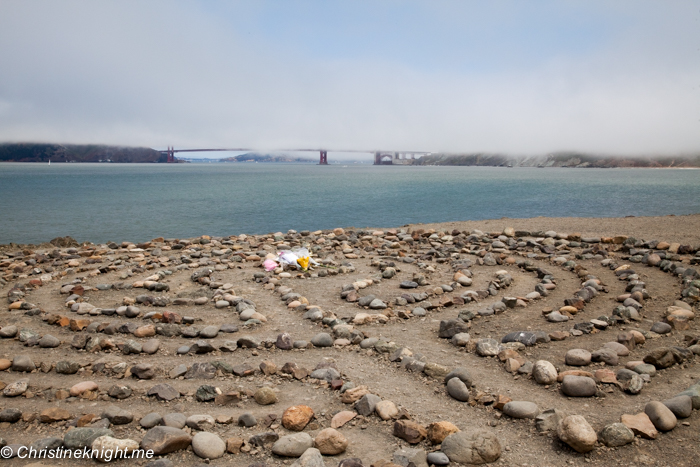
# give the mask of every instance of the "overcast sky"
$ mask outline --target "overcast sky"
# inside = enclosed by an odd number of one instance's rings
[[[268,150],[287,148],[369,149],[468,152],[503,152],[520,155],[574,150],[613,154],[673,154],[700,151],[700,1],[592,0],[514,1],[358,1],[128,1],[0,0],[0,140],[139,145],[157,148],[246,147]]]

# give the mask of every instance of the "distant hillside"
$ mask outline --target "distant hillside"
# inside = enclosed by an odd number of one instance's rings
[[[305,162],[309,163],[316,161],[312,159],[299,157],[291,157],[287,155],[271,154],[247,153],[232,157],[226,158],[219,160],[222,162]]]
[[[13,143],[9,144],[0,144],[0,162],[46,162],[50,161],[55,162],[100,162],[133,163],[166,162],[168,157],[151,148],[96,145],[70,145],[26,143]]]
[[[498,154],[438,154],[434,153],[416,160],[414,164],[419,165],[472,166],[519,167],[562,167],[585,168],[686,168],[696,167],[700,169],[700,155],[672,156],[648,156],[624,157],[604,156],[573,152],[563,152],[541,156],[517,157]]]

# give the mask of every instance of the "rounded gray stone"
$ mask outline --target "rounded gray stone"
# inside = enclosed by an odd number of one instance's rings
[[[520,419],[535,419],[539,413],[539,409],[536,403],[526,401],[512,401],[505,404],[503,408],[503,413],[513,418]]]
[[[563,379],[561,388],[563,393],[568,396],[575,397],[591,397],[595,395],[597,391],[597,387],[595,382],[592,378],[585,376],[566,375]]]

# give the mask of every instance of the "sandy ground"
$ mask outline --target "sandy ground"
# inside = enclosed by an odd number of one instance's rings
[[[98,415],[111,404],[126,408],[136,416],[133,423],[113,427],[116,437],[140,440],[145,433],[136,420],[148,412],[199,414],[233,417],[234,424],[218,424],[210,430],[223,438],[240,437],[244,439],[271,430],[282,436],[292,433],[278,424],[286,407],[301,404],[312,406],[317,420],[304,430],[313,437],[329,425],[333,414],[353,407],[342,403],[338,392],[310,380],[298,381],[281,375],[241,377],[221,374],[210,380],[169,378],[168,372],[177,365],[224,359],[233,366],[246,363],[255,368],[264,360],[271,360],[279,367],[290,361],[311,370],[323,361],[333,361],[346,381],[368,386],[373,393],[396,404],[422,425],[445,420],[463,429],[476,428],[497,434],[503,451],[496,465],[518,466],[611,465],[697,466],[700,417],[696,411],[673,430],[651,441],[637,437],[631,445],[610,449],[600,443],[588,454],[579,454],[558,440],[553,432],[538,433],[533,420],[513,420],[490,405],[461,403],[448,395],[442,380],[407,371],[384,354],[353,346],[284,351],[274,348],[245,349],[202,355],[176,355],[176,349],[193,341],[183,337],[160,337],[161,347],[155,355],[122,355],[119,351],[90,353],[70,347],[76,333],[15,310],[1,312],[0,326],[14,325],[58,337],[63,343],[56,349],[27,348],[17,339],[0,339],[0,358],[28,355],[36,362],[76,361],[86,366],[78,374],[0,372],[0,381],[8,384],[25,377],[30,379],[30,396],[0,397],[0,409],[19,408],[27,420],[0,425],[0,436],[10,443],[28,443],[47,436],[61,436],[69,429],[63,423],[43,424],[29,416],[51,407],[63,407],[76,417],[91,413]],[[600,385],[601,397],[573,398],[561,394],[559,385],[541,386],[528,377],[509,374],[497,358],[482,358],[437,336],[440,320],[453,319],[463,310],[477,310],[505,296],[525,297],[538,282],[537,275],[512,265],[489,266],[476,264],[471,268],[475,283],[450,295],[485,288],[497,270],[504,269],[514,277],[513,285],[482,302],[430,310],[426,317],[391,318],[388,323],[356,326],[367,337],[382,337],[449,368],[466,367],[475,379],[474,394],[483,393],[536,403],[542,411],[551,408],[585,416],[595,431],[620,420],[620,415],[639,413],[648,401],[669,399],[700,379],[700,369],[694,361],[659,371],[638,395],[630,395],[611,385]],[[548,323],[541,310],[559,307],[582,286],[577,274],[543,259],[533,259],[534,263],[553,272],[558,287],[548,296],[498,315],[473,319],[470,331],[473,340],[489,337],[499,340],[508,332],[525,330],[568,331],[576,323],[611,314],[627,284],[594,259],[576,261],[609,288],[607,293],[601,293],[568,323]],[[508,219],[412,225],[403,228],[495,232],[511,227],[517,230],[580,233],[583,237],[625,235],[647,240],[654,239],[700,246],[700,215],[682,216],[589,219],[585,218]],[[253,274],[263,271],[258,262],[248,261],[211,274],[215,281],[234,284],[235,294],[252,301],[267,320],[265,324],[211,340],[214,345],[245,335],[274,340],[281,331],[307,341],[320,332],[331,332],[328,328],[301,318],[304,312],[288,309],[276,292],[253,280]],[[648,330],[680,296],[680,279],[654,267],[633,264],[650,295],[643,308],[643,321],[615,327],[595,333],[526,348],[519,353],[528,361],[549,360],[561,371],[575,369],[565,364],[564,353],[573,348],[596,350],[627,329]],[[339,250],[328,250],[319,255],[354,264],[355,272],[321,277],[280,279],[280,283],[307,298],[310,304],[350,320],[359,312],[371,312],[339,298],[343,285],[378,275],[379,269],[370,263],[381,256],[371,250],[347,261]],[[351,442],[343,454],[325,457],[326,466],[335,466],[344,458],[357,457],[367,466],[382,459],[391,460],[395,450],[411,446],[391,434],[393,422],[373,416],[358,419],[338,430]],[[361,295],[374,294],[389,304],[403,292],[398,283],[425,273],[430,284],[419,291],[454,282],[449,263],[428,262],[433,272],[414,264],[397,263],[398,274],[359,291]],[[120,282],[118,270],[95,276],[75,272],[29,292],[26,298],[46,312],[78,317],[64,306],[60,288],[77,277],[84,277],[83,287]],[[224,391],[237,390],[250,393],[267,384],[278,393],[278,403],[261,407],[250,397],[229,406],[198,402],[192,396],[201,384],[215,385]],[[102,357],[133,364],[150,363],[158,369],[151,381],[92,373],[90,365]],[[211,303],[203,306],[171,306],[164,308],[197,319],[194,326],[242,324],[233,308],[216,309]],[[272,455],[268,446],[248,453],[232,454],[210,461],[211,465],[290,465],[291,460]],[[612,369],[624,368],[626,361],[639,360],[656,348],[685,344],[685,335],[698,335],[693,322],[690,329],[649,339]],[[189,269],[165,277],[170,297],[212,296],[210,288],[191,282]],[[89,303],[102,308],[117,308],[125,298],[147,293],[145,289],[85,291]],[[101,395],[95,400],[55,398],[55,392],[87,379],[97,382]],[[157,383],[171,383],[184,397],[166,404],[144,394]],[[235,421],[243,412],[251,412],[261,421],[268,413],[277,415],[277,424],[247,428],[236,426]],[[113,384],[130,385],[135,394],[120,402],[104,394]],[[177,465],[192,465],[202,462],[190,449],[167,455]],[[146,324],[152,320],[114,316],[86,317],[95,321]],[[135,273],[126,282],[139,281],[166,267]],[[425,441],[415,446],[428,452],[440,449]],[[28,282],[26,277],[6,284],[0,291],[6,295],[14,282]],[[623,251],[610,254],[620,264],[626,264]],[[122,342],[133,336],[114,335],[114,342]],[[596,364],[582,369],[592,372],[605,366]],[[27,461],[13,460],[6,465],[27,465]],[[391,306],[394,314],[409,307]],[[164,309],[141,306],[144,312]],[[143,461],[122,461],[130,464],[145,465]],[[88,463],[62,461],[55,465]]]

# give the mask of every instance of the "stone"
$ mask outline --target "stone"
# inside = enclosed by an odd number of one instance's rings
[[[244,444],[244,439],[237,437],[233,437],[226,440],[226,452],[233,454],[239,454]]]
[[[309,434],[302,432],[280,437],[273,445],[271,449],[274,454],[286,457],[299,457],[308,449],[313,447],[314,441]]]
[[[492,432],[480,429],[471,428],[468,430],[448,435],[442,443],[441,450],[448,457],[450,461],[462,464],[484,464],[496,461],[501,456],[501,445],[496,435]]]
[[[238,420],[238,424],[239,426],[243,426],[248,428],[256,426],[258,422],[257,421],[253,414],[246,412],[239,416]]]
[[[221,391],[217,388],[213,386],[209,385],[202,385],[196,390],[195,395],[196,400],[200,402],[207,402],[212,401],[218,396]]]
[[[451,378],[447,383],[447,391],[450,396],[455,399],[462,402],[468,402],[470,397],[470,393],[469,389],[466,385],[461,379],[457,378]]]
[[[455,335],[461,333],[467,333],[469,329],[470,325],[460,319],[454,319],[450,320],[441,320],[438,333],[439,338],[451,338]]]
[[[215,420],[211,415],[205,414],[195,414],[187,417],[186,422],[186,426],[190,428],[202,431],[213,428],[216,424]]]
[[[149,354],[155,354],[158,350],[160,346],[160,340],[156,339],[150,339],[143,343],[142,349],[144,353]]]
[[[196,362],[192,364],[192,365],[184,376],[185,379],[213,379],[216,374],[216,368],[211,363],[207,362]]]
[[[663,401],[663,404],[678,418],[688,418],[692,413],[693,406],[691,397],[687,395],[680,395],[667,400]]]
[[[333,416],[331,420],[331,428],[339,428],[343,426],[348,422],[354,418],[358,415],[354,412],[348,411],[342,411]]]
[[[291,350],[293,347],[293,341],[291,335],[288,333],[282,333],[277,336],[276,343],[277,348],[284,350]]]
[[[382,420],[390,420],[398,417],[399,411],[394,402],[388,400],[384,400],[377,403],[375,407],[376,412]]]
[[[61,341],[57,338],[51,335],[47,334],[42,337],[38,342],[39,347],[44,348],[54,348],[59,346]]]
[[[20,420],[22,416],[22,412],[18,409],[14,408],[8,408],[0,411],[0,423],[14,423]],[[47,413],[56,413],[56,411],[60,411],[67,413],[65,410],[57,408],[50,408],[52,409],[47,409],[41,412],[40,417],[40,421],[44,423],[48,423],[42,420],[41,415],[48,411],[53,411]],[[69,413],[67,418],[61,418],[58,420],[64,420],[71,417]],[[53,421],[59,421],[57,420],[50,420]]]
[[[180,429],[168,426],[157,426],[147,431],[140,444],[140,448],[144,450],[152,450],[155,455],[161,455],[185,449],[192,443],[192,438],[188,433]]]
[[[191,440],[192,449],[197,456],[207,459],[216,459],[222,457],[226,450],[226,444],[217,434],[206,432],[197,432]]]
[[[27,391],[28,387],[28,379],[22,379],[9,384],[3,388],[3,395],[6,397],[16,397],[23,394]]]
[[[33,371],[37,368],[34,363],[30,357],[26,355],[18,355],[13,358],[12,365],[12,371],[21,372],[29,372]]]
[[[655,333],[660,334],[667,334],[671,332],[672,328],[670,324],[662,322],[655,322],[652,326],[650,330]]]
[[[426,460],[428,464],[433,465],[443,466],[444,465],[448,465],[450,461],[448,457],[444,453],[439,451],[435,451],[427,454]]]
[[[630,354],[630,350],[624,345],[618,342],[608,342],[604,344],[603,348],[607,348],[612,350],[615,351],[618,356],[627,356]]]
[[[535,421],[536,428],[538,432],[543,432],[552,431],[556,430],[561,420],[565,419],[565,414],[559,410],[554,408],[551,408],[546,410],[540,414],[536,416]]]
[[[427,438],[427,430],[421,425],[411,420],[399,420],[394,423],[393,430],[393,435],[404,440],[410,444],[417,444]]]
[[[274,390],[269,387],[265,386],[258,389],[254,394],[254,398],[257,403],[261,405],[268,405],[276,403],[278,399],[276,394]]]
[[[63,444],[66,449],[82,449],[86,447],[91,447],[94,441],[101,436],[114,436],[113,432],[106,428],[98,428],[84,427],[82,428],[75,428],[69,431],[64,435]]]
[[[594,379],[586,376],[581,376],[567,375],[563,377],[561,389],[564,394],[571,397],[591,397],[595,395],[597,391],[596,383]]]
[[[597,362],[602,362],[608,365],[614,366],[619,363],[619,359],[618,355],[616,351],[612,349],[604,347],[591,353],[591,357],[592,361]]]
[[[109,462],[118,458],[130,459],[132,452],[139,449],[139,444],[137,441],[130,439],[118,439],[111,436],[100,436],[94,440],[91,446],[93,452],[97,451],[95,458],[103,462]]]
[[[356,402],[354,407],[358,414],[364,416],[368,416],[375,412],[376,405],[381,401],[380,397],[370,393],[364,395]]]
[[[88,391],[98,391],[98,385],[93,381],[83,381],[76,384],[70,388],[70,395],[74,397],[79,396]]]
[[[578,452],[583,453],[593,450],[597,441],[597,437],[596,433],[584,417],[580,415],[571,415],[562,420],[557,429],[557,435],[560,440],[568,445]]]
[[[291,467],[326,467],[323,457],[321,453],[318,449],[314,448],[309,448],[293,463]]]
[[[512,401],[505,404],[503,408],[503,413],[513,418],[520,419],[535,419],[539,413],[539,409],[536,403],[526,401]]]
[[[333,338],[327,333],[318,333],[311,339],[311,343],[316,347],[333,347]]]
[[[282,419],[282,425],[286,428],[292,431],[302,431],[314,416],[314,410],[305,405],[295,405],[297,406],[292,406],[285,410]]]
[[[163,417],[158,413],[154,412],[146,415],[139,421],[140,426],[144,428],[149,429],[162,424],[163,422]]]
[[[402,467],[428,467],[427,460],[427,455],[425,450],[417,448],[406,448],[398,450],[393,453],[393,459],[395,464]]]
[[[633,371],[625,369],[621,369],[617,371],[616,376],[620,386],[623,390],[632,394],[639,394],[643,388],[644,382],[640,375]]]
[[[645,413],[649,418],[657,430],[662,431],[671,431],[677,424],[677,418],[669,408],[661,402],[655,401],[648,402],[645,407]]]
[[[167,413],[163,418],[163,425],[166,426],[180,429],[185,427],[186,425],[187,418],[184,414],[180,413]]]
[[[147,393],[148,396],[156,396],[159,400],[170,401],[176,399],[180,397],[180,392],[175,389],[170,385],[165,383],[161,383],[149,389]]]
[[[314,446],[324,455],[335,455],[343,453],[347,448],[349,443],[346,437],[339,432],[332,428],[327,428],[320,431],[316,436],[314,442]]]
[[[553,364],[548,361],[543,360],[539,360],[533,365],[532,375],[536,382],[539,384],[547,385],[552,384],[557,381],[557,371]]]
[[[459,367],[454,369],[447,374],[444,379],[446,385],[449,381],[449,380],[453,378],[457,378],[464,382],[467,387],[471,387],[473,384],[473,380],[471,375],[467,369],[462,367]]]
[[[483,339],[478,339],[476,346],[476,354],[482,357],[493,356],[498,355],[499,351],[499,343],[494,339],[487,338]]]
[[[134,366],[130,370],[132,375],[136,376],[139,379],[152,379],[155,375],[155,369],[153,365],[144,363],[141,363]]]
[[[623,414],[620,421],[637,435],[641,436],[647,439],[656,439],[658,432],[646,413],[640,413],[635,415]]]
[[[427,429],[427,437],[430,443],[434,445],[441,444],[445,438],[451,434],[455,433],[460,431],[459,428],[450,422],[446,421],[441,421],[439,422],[434,422],[429,425]]]
[[[601,430],[600,437],[601,441],[608,447],[620,447],[629,444],[634,441],[635,434],[623,423],[614,423],[609,425],[608,425]]]
[[[575,366],[585,366],[591,364],[591,353],[584,349],[572,349],[566,352],[565,359],[566,365]]]
[[[115,406],[109,406],[102,414],[102,418],[108,419],[112,424],[117,425],[122,425],[130,423],[133,421],[133,414],[119,407]]]

